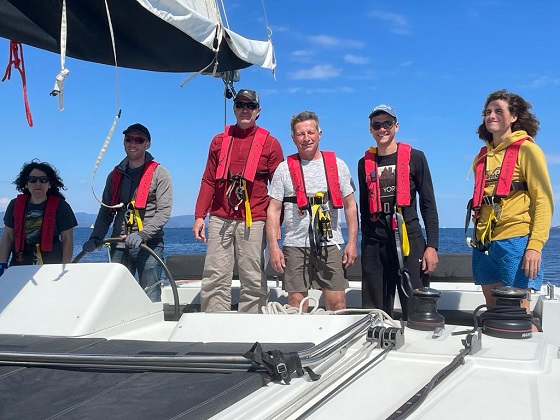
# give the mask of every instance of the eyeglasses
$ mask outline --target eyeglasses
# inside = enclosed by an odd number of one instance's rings
[[[235,106],[237,109],[241,109],[246,108],[253,110],[257,109],[259,106],[258,104],[251,102],[235,102]]]
[[[371,123],[371,127],[375,130],[379,130],[383,127],[386,131],[387,130],[391,129],[395,123],[395,121],[390,121],[386,120],[388,121],[379,122],[375,122]]]
[[[46,176],[28,176],[27,178],[27,182],[30,183],[37,183],[38,180],[41,184],[49,183],[49,178]]]
[[[143,137],[139,136],[125,136],[124,142],[130,143],[134,142],[136,144],[143,144],[147,139]]]

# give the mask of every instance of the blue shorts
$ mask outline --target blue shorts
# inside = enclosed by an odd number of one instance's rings
[[[530,288],[536,290],[540,290],[543,282],[543,272],[544,262],[541,260],[541,266],[536,278],[532,279],[526,277],[522,266],[524,253],[528,242],[529,236],[527,235],[522,237],[518,237],[502,240],[493,241],[487,254],[473,249],[472,262],[472,267],[474,283],[478,285],[487,285],[495,283],[502,283],[503,286],[511,286],[524,289]]]

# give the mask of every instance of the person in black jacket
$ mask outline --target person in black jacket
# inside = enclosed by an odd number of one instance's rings
[[[437,252],[439,237],[438,215],[430,172],[424,153],[396,140],[395,136],[399,126],[396,113],[392,107],[383,104],[374,108],[369,116],[370,124],[370,132],[376,143],[376,147],[370,147],[358,164],[358,174],[360,194],[360,209],[362,236],[361,251],[362,277],[362,307],[367,308],[379,308],[393,316],[394,299],[397,288],[403,312],[403,317],[406,321],[408,314],[408,299],[413,290],[429,284],[429,274],[436,268],[438,261]],[[418,203],[427,234],[427,241],[423,236],[417,210]]]

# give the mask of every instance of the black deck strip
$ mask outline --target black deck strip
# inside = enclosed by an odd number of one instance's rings
[[[263,386],[263,379],[260,373],[250,372],[216,373],[133,372],[55,368],[28,368],[0,366],[0,419],[128,419],[208,419]],[[0,335],[0,351],[37,352],[128,355],[219,354],[227,353],[242,354],[250,348],[253,343],[202,343],[91,339],[30,336],[10,336]],[[297,351],[310,347],[312,343],[272,344],[263,342],[263,349],[279,349],[283,351]]]

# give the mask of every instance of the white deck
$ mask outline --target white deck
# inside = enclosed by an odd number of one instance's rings
[[[0,334],[35,334],[70,337],[189,342],[310,342],[318,344],[366,315],[362,314],[344,315],[265,315],[229,313],[184,313],[178,322],[163,320],[163,305],[151,303],[127,271],[118,264],[68,264],[37,267],[12,267],[0,279]],[[291,384],[272,383],[217,415],[214,419],[235,419],[298,418],[301,414],[315,419],[350,418],[385,419],[424,386],[464,348],[461,341],[465,336],[452,336],[450,332],[463,330],[467,327],[447,325],[443,334],[435,339],[432,333],[405,328],[403,346],[375,363],[370,362],[382,351],[369,344],[362,337],[344,352],[313,369],[323,377],[314,383],[307,375],[292,378]],[[560,389],[560,295],[556,292],[554,300],[538,294],[532,304],[542,317],[544,333],[534,333],[533,338],[522,340],[501,339],[482,335],[482,350],[466,357],[464,365],[460,366],[433,390],[411,419],[555,419],[560,418],[557,402]],[[476,286],[452,283],[442,290],[441,306],[451,309],[473,309],[484,301]],[[188,283],[179,289],[182,303],[196,302],[197,283]],[[310,412],[305,411],[356,372],[356,377]],[[281,300],[284,294],[274,286],[270,294]],[[360,291],[351,286],[348,296],[352,297]],[[169,290],[164,290],[164,299],[169,299]]]

